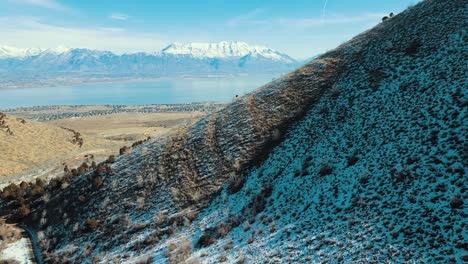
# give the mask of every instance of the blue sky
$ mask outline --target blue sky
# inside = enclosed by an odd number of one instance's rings
[[[248,0],[204,0],[195,1],[181,0],[177,1],[141,0],[128,1],[110,0],[0,0],[0,44],[24,48],[30,47],[53,48],[58,46],[77,47],[106,50],[110,50],[118,53],[140,51],[158,51],[172,42],[197,42],[242,41],[251,44],[264,45],[301,59],[310,57],[333,48],[357,34],[373,26],[381,21],[382,16],[391,12],[398,13],[419,0]]]

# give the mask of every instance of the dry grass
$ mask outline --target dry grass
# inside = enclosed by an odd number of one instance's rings
[[[21,119],[8,115],[5,120],[13,135],[0,130],[0,184],[9,182],[29,179],[20,176],[19,174],[29,174],[35,177],[41,177],[60,174],[63,170],[63,164],[68,164],[70,168],[76,167],[85,162],[91,162],[88,155],[92,155],[94,160],[98,162],[106,159],[111,155],[117,154],[122,146],[131,144],[136,141],[160,136],[170,132],[174,128],[194,122],[204,114],[201,112],[173,112],[169,113],[120,113],[101,116],[84,117],[77,119],[64,119],[45,122],[38,122],[26,120],[24,124]],[[72,143],[74,134],[71,130],[78,131],[84,140],[83,147]]]
[[[201,112],[179,112],[175,113],[121,113],[98,116],[86,117],[78,119],[64,119],[51,121],[48,123],[58,126],[70,128],[79,131],[83,134],[97,138],[104,139],[110,139],[116,141],[126,141],[126,139],[131,142],[140,140],[150,136],[158,136],[164,134],[174,127],[185,124],[189,124],[203,115]]]
[[[174,264],[183,263],[191,256],[192,252],[192,243],[188,238],[184,237],[182,237],[178,242],[177,240],[177,245],[176,245],[172,243],[168,246],[168,250],[167,252],[169,263]]]
[[[38,166],[46,162],[68,154],[74,151],[79,151],[80,147],[72,143],[73,133],[61,128],[33,121],[28,121],[23,124],[20,120],[12,116],[7,116],[5,120],[7,124],[13,133],[13,136],[0,130],[0,176],[18,173],[33,167]]]

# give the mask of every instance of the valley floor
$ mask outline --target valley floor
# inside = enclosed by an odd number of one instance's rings
[[[84,162],[99,162],[106,159],[111,155],[117,155],[121,147],[126,146],[130,147],[134,142],[165,135],[175,128],[190,125],[208,112],[222,106],[222,104],[186,104],[182,105],[123,106],[63,106],[35,107],[12,109],[5,111],[7,115],[17,117],[13,122],[23,119],[27,120],[23,127],[30,127],[23,131],[20,125],[15,134],[10,136],[6,135],[0,144],[5,145],[0,152],[0,186],[5,186],[12,182],[27,181],[37,177],[50,178],[62,173],[65,164],[71,168],[79,166]],[[61,138],[56,136],[57,132],[53,128],[79,132],[84,142],[83,146],[68,147],[64,144],[48,145],[37,149],[26,147],[35,145],[35,141],[41,142],[53,140],[69,141],[69,138]],[[41,126],[35,124],[45,125],[45,128]],[[32,152],[25,154],[24,151]]]

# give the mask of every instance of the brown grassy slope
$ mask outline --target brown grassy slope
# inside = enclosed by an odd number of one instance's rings
[[[47,177],[63,173],[64,163],[71,167],[78,167],[83,161],[92,162],[84,156],[93,154],[93,159],[97,162],[104,160],[111,155],[117,154],[122,146],[129,146],[134,142],[150,137],[154,138],[170,132],[173,128],[190,124],[199,119],[205,113],[201,112],[175,112],[173,113],[119,113],[78,118],[60,119],[46,122],[22,121],[23,119],[8,115],[5,119],[4,127],[0,133],[0,181],[0,185],[9,182],[18,182],[24,180],[30,180],[35,177]],[[83,142],[82,146],[72,143],[74,135],[69,129],[79,132]],[[8,126],[13,133],[7,132]]]
[[[191,123],[201,117],[205,113],[201,112],[175,112],[173,113],[118,113],[99,116],[83,117],[78,119],[74,118],[63,119],[48,121],[47,123],[57,126],[70,128],[80,132],[91,137],[114,140],[121,140],[123,145],[127,139],[130,142],[144,139],[149,136],[154,137],[168,132],[171,128]]]
[[[3,126],[0,130],[0,176],[4,176],[24,171],[40,165],[72,152],[81,149],[78,145],[72,142],[74,136],[73,132],[57,127],[33,121],[28,121],[11,116],[5,116]]]

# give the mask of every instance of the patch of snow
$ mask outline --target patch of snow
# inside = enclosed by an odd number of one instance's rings
[[[22,238],[17,241],[11,244],[1,252],[0,253],[0,260],[15,260],[19,262],[21,264],[30,264],[34,263],[30,260],[29,247],[28,239],[26,238]]]

